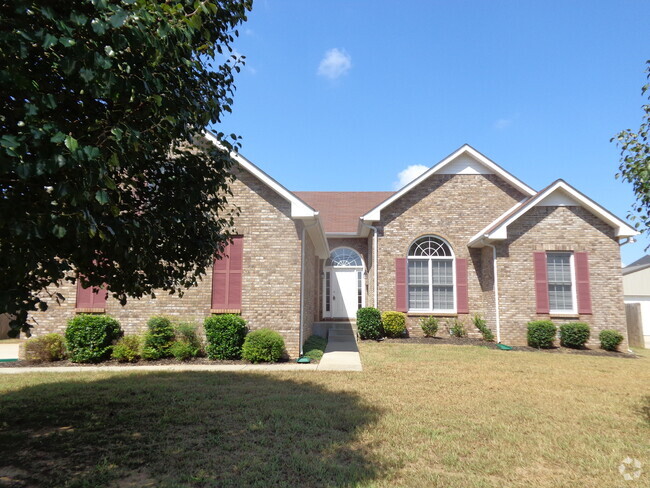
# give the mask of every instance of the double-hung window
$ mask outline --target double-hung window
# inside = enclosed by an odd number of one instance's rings
[[[573,260],[573,253],[569,252],[548,252],[546,257],[549,303],[550,313],[576,313],[576,295],[575,276]]]
[[[408,310],[414,312],[455,312],[454,267],[454,260],[452,251],[448,243],[442,239],[434,236],[425,236],[415,241],[410,247],[408,255]]]

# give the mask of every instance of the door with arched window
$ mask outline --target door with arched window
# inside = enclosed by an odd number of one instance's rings
[[[365,286],[364,267],[362,258],[354,249],[342,247],[333,250],[325,264],[323,276],[323,315],[327,318],[355,318],[357,310],[365,305]]]

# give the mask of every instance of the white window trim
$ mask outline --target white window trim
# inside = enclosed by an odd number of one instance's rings
[[[550,290],[548,290],[549,285],[552,283],[547,279],[547,292],[549,295],[549,315],[577,315],[577,300],[576,279],[574,257],[574,251],[547,251],[547,260],[549,254],[570,254],[570,265],[571,285],[572,305],[572,309],[563,309],[559,310],[550,308]],[[548,272],[548,265],[547,267],[547,274]]]
[[[408,313],[428,313],[451,314],[457,313],[456,266],[456,261],[454,256],[407,256],[407,297]],[[435,309],[431,307],[428,309],[410,308],[409,279],[408,262],[412,260],[420,260],[424,261],[441,260],[452,260],[452,288],[453,308],[449,309]],[[429,303],[433,306],[433,293],[432,266],[429,262],[428,271]],[[447,243],[447,244],[451,251],[451,246]]]
[[[347,246],[340,246],[331,250],[330,257],[337,249],[347,249],[351,250],[357,254],[361,261],[361,266],[323,266],[322,283],[323,296],[322,301],[322,314],[323,318],[333,318],[333,305],[330,299],[330,310],[326,311],[327,306],[326,285],[326,276],[328,272],[330,275],[330,295],[332,290],[332,281],[335,279],[334,274],[337,269],[346,270],[355,270],[361,273],[362,306],[362,307],[366,307],[366,270],[365,261],[363,255],[355,249]],[[355,304],[358,300],[358,295],[357,293]]]

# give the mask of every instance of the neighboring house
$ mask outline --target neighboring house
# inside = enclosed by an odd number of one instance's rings
[[[643,336],[646,348],[650,348],[650,255],[647,255],[622,269],[623,278],[624,300],[626,304],[639,304]]]
[[[130,300],[124,308],[111,298],[65,284],[59,290],[68,298],[61,306],[51,305],[49,311],[32,314],[37,321],[36,333],[64,330],[67,320],[79,312],[107,313],[117,318],[127,332],[143,331],[150,315],[163,314],[199,322],[212,313],[241,313],[251,328],[270,327],[283,334],[290,356],[295,357],[317,321],[354,318],[359,307],[374,306],[383,311],[405,311],[410,335],[419,335],[418,319],[430,315],[464,320],[472,331],[471,316],[480,312],[501,342],[524,345],[528,321],[551,318],[558,323],[580,320],[591,324],[593,344],[602,328],[614,328],[626,334],[619,245],[638,232],[560,179],[538,192],[466,144],[397,192],[290,192],[241,155],[237,155],[231,202],[242,210],[235,223],[237,236],[230,244],[226,259],[218,260],[214,269],[198,287],[187,290],[183,298],[161,294],[155,299]]]

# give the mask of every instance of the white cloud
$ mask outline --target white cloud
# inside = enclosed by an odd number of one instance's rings
[[[514,120],[510,119],[503,118],[495,121],[494,126],[495,129],[499,130],[503,130],[507,128],[512,125],[513,121]]]
[[[327,51],[326,52],[323,58],[320,62],[317,73],[318,75],[332,80],[336,79],[345,74],[351,69],[352,65],[350,55],[343,49],[334,48]]]
[[[398,180],[393,183],[393,189],[398,190],[412,181],[429,169],[427,166],[421,165],[411,165],[406,168],[400,172],[399,172],[397,176]]]

